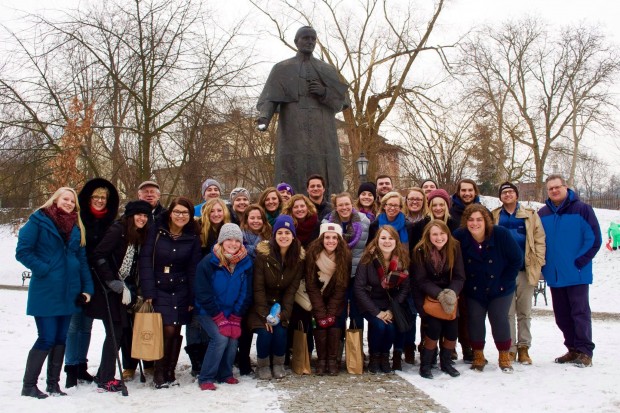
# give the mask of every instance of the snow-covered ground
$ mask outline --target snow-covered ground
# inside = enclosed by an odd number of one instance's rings
[[[592,368],[583,369],[553,363],[553,359],[565,352],[562,336],[552,317],[550,295],[547,307],[539,296],[537,308],[549,311],[537,316],[532,321],[533,344],[530,353],[535,363],[531,366],[515,365],[515,372],[511,375],[501,373],[497,367],[497,353],[488,327],[486,356],[490,363],[482,373],[473,372],[459,360],[457,367],[463,375],[455,379],[435,370],[435,380],[424,380],[417,374],[417,367],[407,365],[400,375],[454,412],[533,412],[554,411],[583,412],[587,411],[608,412],[620,412],[620,394],[615,383],[619,376],[620,360],[616,344],[620,342],[620,321],[611,318],[593,321],[594,340],[596,344]],[[155,391],[148,385],[135,381],[128,383],[129,397],[123,397],[119,394],[97,393],[94,385],[68,389],[69,397],[53,398],[42,401],[19,396],[26,356],[36,337],[36,329],[33,318],[25,315],[26,291],[0,290],[0,350],[2,365],[0,372],[0,400],[6,412],[46,411],[87,412],[105,411],[124,412],[152,411],[183,412],[238,412],[279,411],[278,392],[270,385],[258,386],[253,378],[242,377],[239,385],[221,385],[216,392],[201,392],[189,374],[189,360],[182,350],[178,377],[182,386],[172,389]],[[594,261],[594,283],[589,291],[592,311],[599,312],[620,313],[618,294],[620,290],[620,251],[610,252],[603,246]],[[10,227],[0,225],[0,284],[21,286],[21,272],[26,269],[14,259],[16,236]],[[98,365],[103,337],[103,329],[99,321],[95,321],[89,356],[89,370],[94,373]],[[620,222],[620,212],[596,209],[605,242],[607,229],[611,221]],[[485,198],[484,202],[489,208],[497,205],[497,199]],[[316,407],[308,406],[308,411],[315,411]],[[40,387],[45,385],[41,378]],[[61,379],[64,386],[64,372]]]

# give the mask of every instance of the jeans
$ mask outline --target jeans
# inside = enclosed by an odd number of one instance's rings
[[[234,376],[232,370],[237,348],[237,339],[233,339],[220,334],[218,327],[210,316],[206,315],[200,315],[196,316],[200,324],[209,337],[209,345],[205,354],[199,376],[199,383],[222,381]]]
[[[474,299],[467,297],[467,306],[469,313],[468,325],[472,349],[481,351],[484,347],[486,334],[486,327],[485,322],[487,314],[491,325],[492,333],[496,346],[499,351],[509,351],[510,347],[510,327],[508,321],[508,313],[514,294],[510,294],[500,297],[494,298],[484,304]]]
[[[65,365],[76,365],[87,362],[87,355],[90,343],[93,319],[80,312],[73,314],[67,335],[65,355]]]
[[[532,338],[530,329],[531,323],[532,300],[535,287],[529,283],[527,275],[525,271],[519,271],[516,281],[516,291],[509,311],[508,318],[510,324],[511,338],[512,343],[510,351],[516,353],[517,346],[522,346],[531,347]]]
[[[369,352],[370,354],[389,353],[391,347],[394,341],[395,335],[397,329],[393,323],[386,324],[378,318],[365,312],[364,317],[368,322],[368,338]]]
[[[71,320],[72,315],[67,315],[63,316],[34,316],[37,329],[38,337],[33,346],[33,349],[48,351],[56,345],[60,345],[65,344],[67,337],[67,333]]]
[[[257,335],[256,347],[257,353],[257,358],[262,359],[269,357],[271,355],[278,357],[284,356],[286,351],[287,343],[287,328],[283,327],[281,323],[273,327],[273,333],[270,333],[264,328],[255,329],[254,331]]]

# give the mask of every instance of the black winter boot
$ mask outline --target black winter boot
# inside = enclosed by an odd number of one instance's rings
[[[59,384],[62,367],[65,351],[65,345],[55,345],[49,353],[47,367],[47,385],[46,390],[50,395],[57,396],[66,396],[67,394],[60,389]]]
[[[64,370],[66,374],[66,383],[64,387],[69,388],[77,386],[77,375],[78,365],[64,365]]]
[[[402,371],[402,352],[400,351],[395,350],[393,351],[392,360],[392,369]]]
[[[48,395],[40,391],[37,386],[38,379],[44,362],[48,355],[48,351],[46,351],[35,349],[31,349],[28,356],[23,381],[23,386],[21,394],[23,396],[36,397],[34,398],[43,399],[48,397]]]
[[[371,374],[375,374],[379,372],[380,370],[380,354],[376,354],[370,353],[369,357],[368,370]]]
[[[178,386],[179,384],[176,380],[175,372],[179,357],[181,348],[182,348],[183,336],[179,335],[180,336],[174,336],[171,341],[171,353],[164,373],[165,377],[165,381],[171,386]]]
[[[380,356],[380,368],[383,373],[388,374],[393,373],[393,371],[390,364],[390,357],[389,353],[381,353]]]
[[[432,361],[435,354],[437,350],[430,350],[422,347],[420,354],[420,365],[419,372],[421,377],[429,379],[433,379],[432,370]]]
[[[191,374],[194,378],[199,374],[202,367],[202,365],[207,348],[205,344],[201,343],[198,343],[189,345],[184,348],[189,357],[191,364]]]
[[[441,371],[442,371],[448,374],[452,377],[457,377],[461,375],[453,366],[452,357],[451,359],[452,354],[452,350],[448,349],[442,347],[440,353],[440,361]]]
[[[88,383],[92,383],[94,380],[93,376],[88,373],[87,368],[87,363],[81,363],[77,365],[77,379]]]

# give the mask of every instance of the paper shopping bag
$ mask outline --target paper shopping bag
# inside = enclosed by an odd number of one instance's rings
[[[348,373],[353,374],[362,374],[364,366],[362,343],[363,343],[362,334],[363,330],[355,328],[354,322],[352,328],[346,329],[345,336],[346,364]]]
[[[294,373],[300,375],[307,374],[311,374],[310,362],[307,341],[307,335],[303,327],[303,325],[300,321],[298,328],[294,330],[293,343],[293,348],[291,360],[291,367]]]
[[[162,318],[160,313],[155,313],[151,303],[145,302],[135,314],[133,330],[133,337],[131,354],[132,358],[149,361],[162,359],[164,353],[163,348],[163,325]]]

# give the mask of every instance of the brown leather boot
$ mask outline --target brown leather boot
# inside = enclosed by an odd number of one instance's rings
[[[473,360],[471,365],[471,369],[474,370],[482,372],[483,371],[486,364],[486,360],[484,355],[483,350],[473,350]]]
[[[571,363],[575,361],[579,355],[579,353],[574,349],[569,349],[569,351],[565,354],[555,359],[555,363],[563,364],[567,363]]]
[[[513,373],[513,369],[511,360],[510,355],[508,351],[499,351],[499,357],[498,361],[500,369],[505,373]]]
[[[340,341],[342,333],[340,328],[331,328],[327,330],[327,351],[328,355],[327,360],[327,366],[328,372],[330,376],[335,376],[339,374],[339,369],[337,359],[339,353]]]
[[[519,346],[517,349],[518,357],[517,359],[519,363],[527,365],[531,365],[532,364],[532,360],[529,355],[527,346]]]
[[[321,376],[326,373],[328,352],[327,347],[328,334],[326,329],[319,328],[315,328],[314,331],[315,346],[317,353],[318,360],[317,365],[315,370],[315,374]]]

